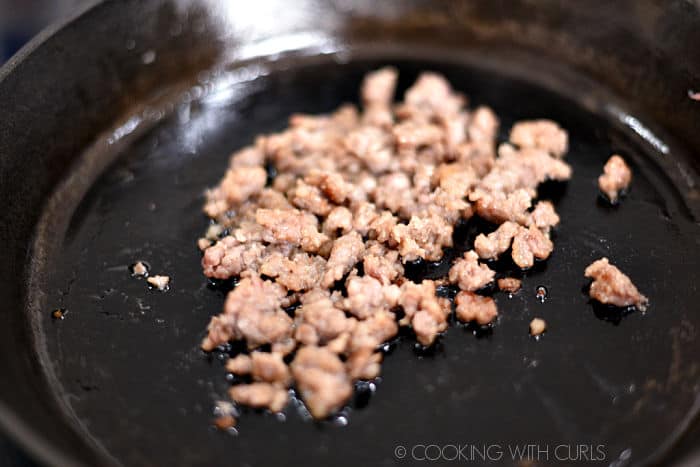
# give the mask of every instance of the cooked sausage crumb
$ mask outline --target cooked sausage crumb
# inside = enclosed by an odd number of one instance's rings
[[[463,291],[458,293],[455,299],[456,307],[456,314],[459,321],[468,322],[474,321],[482,326],[490,323],[498,316],[497,308],[494,300],[490,297],[482,296],[471,292]]]
[[[269,383],[261,382],[257,382],[249,384],[241,384],[233,386],[229,391],[231,398],[238,403],[255,408],[266,408],[273,412],[280,412],[287,404],[289,397],[288,391],[284,388]]]
[[[214,420],[214,424],[217,429],[222,430],[226,430],[236,426],[237,422],[236,418],[229,414],[217,416]]]
[[[473,292],[484,287],[494,280],[495,272],[483,264],[478,264],[478,255],[473,251],[467,251],[464,256],[456,261],[450,270],[448,276],[451,283],[457,284],[461,290]]]
[[[568,146],[568,134],[554,122],[549,120],[534,120],[516,123],[513,127],[510,133],[510,141],[519,147],[544,149],[556,157],[561,157],[567,152]]]
[[[170,277],[163,275],[156,275],[147,278],[148,284],[160,291],[164,291],[168,289],[170,281]]]
[[[520,290],[522,283],[520,279],[509,277],[504,278],[499,278],[497,281],[498,288],[499,290],[513,294]]]
[[[510,142],[496,146],[500,121],[489,107],[467,108],[465,96],[453,90],[443,75],[423,72],[396,105],[393,101],[399,73],[389,66],[365,75],[361,89],[362,110],[348,104],[327,115],[294,114],[282,132],[259,136],[253,144],[234,153],[219,185],[207,191],[203,210],[212,221],[198,242],[205,277],[238,282],[228,294],[221,314],[212,318],[200,347],[208,352],[231,341],[242,341],[248,349],[227,361],[226,370],[251,382],[232,386],[229,394],[238,404],[281,411],[289,400],[288,389],[294,387],[314,418],[326,418],[349,402],[355,381],[376,378],[381,372],[381,346],[398,335],[400,326],[411,331],[420,345],[432,346],[449,326],[452,302],[442,294],[449,283],[460,289],[454,299],[456,319],[481,325],[493,323],[499,313],[494,299],[473,292],[488,293],[496,272],[479,260],[494,260],[509,251],[514,263],[524,270],[549,257],[554,247],[549,232],[561,222],[552,202],[538,200],[537,186],[546,181],[567,181],[573,173],[564,158],[568,145],[568,133],[552,120],[518,121],[510,130]],[[474,216],[495,224],[489,234],[477,232],[472,249],[451,261],[445,277],[415,282],[407,276],[414,264],[444,260],[446,251],[465,251],[454,242],[456,228]],[[521,286],[517,278],[502,278],[497,281],[500,290],[515,291]],[[276,175],[268,181],[268,167],[274,167]]]
[[[631,182],[632,178],[631,170],[622,157],[618,155],[612,155],[603,168],[604,172],[598,179],[598,185],[601,191],[612,203],[616,203],[619,199],[620,193],[627,190]]]
[[[608,259],[604,257],[594,262],[586,268],[584,273],[585,277],[593,279],[589,292],[590,297],[601,303],[619,307],[635,306],[639,311],[645,311],[648,304],[648,299],[638,291],[637,287],[632,282],[629,277],[624,274],[616,267],[609,263]]]
[[[133,276],[137,276],[144,277],[148,275],[149,269],[147,265],[141,261],[138,261],[132,265],[131,268],[131,273]]]
[[[538,336],[544,333],[547,327],[546,322],[542,319],[538,318],[534,318],[529,325],[530,334],[533,336]]]

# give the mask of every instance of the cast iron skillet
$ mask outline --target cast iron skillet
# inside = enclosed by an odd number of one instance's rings
[[[576,445],[603,445],[603,466],[678,463],[697,439],[700,338],[697,306],[700,104],[689,99],[687,90],[700,87],[700,13],[689,1],[556,2],[335,2],[262,0],[245,6],[220,1],[101,2],[35,40],[0,70],[0,197],[3,201],[0,274],[0,426],[38,460],[49,465],[411,465],[410,458],[398,459],[394,449],[422,444],[500,445],[502,454],[495,464],[514,465],[508,447],[525,443],[549,447],[548,465],[563,457],[575,461]],[[502,118],[503,134],[516,119],[546,117],[559,121],[570,132],[574,178],[566,185],[548,184],[540,194],[555,201],[562,220],[553,257],[524,276],[524,289],[512,298],[495,294],[502,316],[490,334],[453,326],[433,349],[417,351],[409,334],[392,344],[374,393],[363,383],[342,416],[318,424],[305,420],[296,406],[287,407],[285,419],[249,412],[242,415],[237,437],[210,428],[212,406],[228,388],[220,354],[206,356],[197,347],[210,316],[220,310],[226,287],[210,285],[201,275],[194,241],[207,225],[200,212],[203,189],[217,182],[232,151],[251,142],[255,134],[282,129],[290,112],[324,112],[355,99],[364,72],[387,63],[400,68],[400,92],[425,68],[442,72],[476,104],[490,104]],[[588,304],[582,270],[595,258],[606,255],[627,272],[652,301],[648,313],[622,313]],[[618,208],[598,201],[595,180],[610,153],[621,152],[632,165],[636,177],[631,192]],[[129,277],[128,265],[139,258],[174,278],[168,293],[149,291],[143,282]],[[539,342],[527,337],[527,323],[535,316],[545,317],[551,330]],[[417,264],[408,269],[416,278],[439,274],[441,265]],[[468,247],[475,226],[468,224],[459,229],[457,250]],[[533,297],[539,284],[550,290],[544,304]],[[64,321],[50,318],[55,308],[67,309]]]

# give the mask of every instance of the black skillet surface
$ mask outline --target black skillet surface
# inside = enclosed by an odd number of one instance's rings
[[[671,433],[687,417],[696,395],[694,386],[700,379],[695,358],[700,352],[692,303],[697,292],[693,275],[676,273],[698,268],[697,230],[650,154],[605,121],[586,112],[571,101],[531,85],[482,70],[422,60],[336,63],[326,58],[325,63],[294,66],[212,94],[198,102],[182,105],[176,113],[122,151],[122,156],[95,184],[73,215],[51,270],[43,322],[48,354],[62,388],[60,392],[85,428],[125,465],[211,465],[222,462],[233,465],[378,465],[398,462],[393,449],[423,444],[493,446],[487,459],[513,464],[509,447],[534,443],[548,450],[549,460],[578,460],[577,446],[602,446],[592,456],[607,463],[617,458],[646,459],[660,447],[659,433]],[[227,383],[220,355],[207,356],[197,348],[210,316],[220,311],[225,294],[209,285],[201,273],[195,240],[208,225],[201,213],[203,188],[217,183],[233,150],[251,142],[255,134],[281,129],[292,112],[324,113],[355,99],[362,74],[387,62],[399,67],[402,92],[422,69],[442,71],[457,89],[470,95],[472,105],[489,104],[502,119],[503,135],[516,119],[548,117],[560,122],[570,133],[573,179],[565,185],[550,184],[542,194],[553,199],[562,218],[552,257],[525,275],[523,289],[512,298],[495,294],[502,315],[492,331],[475,337],[470,329],[454,325],[428,353],[414,350],[415,340],[407,334],[390,350],[374,395],[365,388],[340,418],[318,424],[305,420],[298,409],[288,407],[284,421],[257,412],[242,415],[237,437],[215,432],[210,426],[214,401],[226,398]],[[604,255],[625,270],[652,302],[648,312],[624,314],[590,305],[583,291],[585,266]],[[636,177],[630,193],[617,208],[597,200],[596,178],[608,156],[618,151],[630,161]],[[144,259],[154,272],[172,276],[169,292],[149,291],[144,281],[130,277],[128,265]],[[549,331],[539,342],[528,336],[528,322],[537,315],[548,321]],[[535,289],[542,284],[550,293],[543,304],[535,297]],[[64,320],[51,319],[51,308],[68,309]],[[416,266],[409,273],[418,278],[432,268]],[[465,248],[470,235],[461,235],[459,247]]]
[[[47,139],[25,144],[25,153],[37,157],[35,168],[3,152],[1,189],[15,187],[7,210],[16,222],[3,224],[2,239],[14,246],[36,214],[26,210],[53,186],[32,240],[31,257],[17,249],[2,267],[6,303],[26,303],[27,315],[5,314],[9,326],[26,326],[2,335],[6,371],[25,385],[13,387],[13,380],[0,381],[4,401],[14,401],[23,424],[0,405],[3,426],[46,461],[57,465],[121,463],[127,465],[411,465],[421,462],[423,444],[446,446],[445,459],[456,454],[450,445],[464,446],[462,462],[514,465],[511,449],[523,444],[538,445],[540,464],[573,463],[589,445],[601,465],[640,465],[661,460],[695,415],[699,376],[695,278],[698,264],[697,202],[687,188],[698,177],[685,166],[687,147],[648,129],[634,110],[643,106],[682,139],[694,140],[687,102],[678,105],[676,113],[658,113],[667,106],[656,90],[657,69],[619,69],[619,75],[601,76],[612,64],[603,60],[593,74],[625,96],[624,76],[646,76],[648,80],[632,86],[644,105],[605,98],[604,88],[538,64],[552,62],[518,59],[513,49],[470,47],[473,31],[498,24],[487,5],[419,16],[420,2],[373,12],[388,28],[368,33],[374,19],[347,26],[351,52],[313,36],[293,35],[287,43],[268,43],[257,54],[321,43],[319,48],[270,62],[252,60],[253,66],[214,78],[199,74],[200,87],[190,90],[189,101],[164,117],[151,107],[133,110],[77,159],[97,132],[157,83],[150,68],[171,85],[171,75],[204,68],[211,58],[198,49],[209,33],[196,8],[189,18],[191,55],[167,55],[180,35],[171,23],[178,13],[155,2],[147,8],[125,3],[120,17],[110,2],[85,16],[106,35],[98,47],[109,50],[111,37],[146,36],[120,43],[138,56],[138,64],[115,67],[108,58],[67,54],[55,67],[72,83],[68,70],[87,58],[87,72],[75,95],[47,94],[52,85],[44,84],[37,61],[14,64],[14,75],[0,75],[0,102],[8,102],[8,83],[23,73],[37,77],[36,98],[17,80],[14,88],[26,104],[12,104],[14,126],[0,126],[0,149],[43,133]],[[237,437],[210,429],[213,401],[224,398],[228,384],[219,356],[206,356],[197,348],[207,322],[221,307],[224,291],[209,287],[201,274],[195,240],[207,226],[200,212],[203,189],[219,180],[231,151],[251,142],[255,134],[282,128],[290,112],[326,112],[346,101],[355,101],[360,78],[368,70],[388,62],[401,68],[401,91],[425,68],[441,71],[476,104],[490,104],[502,119],[504,131],[518,118],[552,117],[569,130],[574,177],[567,185],[549,185],[541,194],[554,200],[562,219],[551,258],[525,275],[523,290],[512,298],[496,293],[501,317],[491,333],[474,335],[471,329],[453,326],[431,352],[415,351],[413,338],[405,336],[390,349],[374,394],[362,390],[340,418],[320,423],[307,422],[295,407],[288,407],[284,421],[262,413],[243,414]],[[590,305],[583,291],[585,265],[604,255],[628,273],[652,302],[649,312],[624,315]],[[631,193],[616,209],[598,202],[595,180],[611,151],[623,153],[636,173]],[[581,25],[595,18],[594,9],[557,18],[562,9],[552,2],[552,9],[532,19],[525,9],[513,9],[513,19],[579,34],[595,43]],[[129,276],[128,265],[139,258],[149,263],[152,272],[172,275],[171,289],[164,293],[148,290],[144,282]],[[652,8],[637,15],[662,29],[685,8],[674,2],[665,17]],[[546,318],[550,330],[539,342],[527,336],[527,324],[534,315]],[[21,126],[43,102],[58,118],[42,113],[43,124],[28,132]],[[451,43],[452,55],[441,48],[401,47],[413,25],[417,43]],[[25,257],[24,283],[11,282],[7,270]],[[71,44],[85,35],[77,24],[63,30],[61,40]],[[361,48],[359,40],[369,34],[396,39]],[[553,39],[543,56],[577,48]],[[138,12],[148,26],[135,32],[123,29]],[[640,45],[630,40],[617,58],[623,63]],[[534,289],[543,284],[550,292],[544,304],[535,299]],[[668,65],[666,86],[684,76]],[[156,43],[149,28],[176,38]],[[58,40],[40,53],[65,53]],[[54,307],[68,310],[63,321],[50,318]],[[90,181],[112,159],[119,158],[94,184]],[[435,267],[417,265],[411,274],[432,273]],[[590,55],[570,55],[585,69]],[[542,36],[537,31],[518,37],[525,43]],[[469,241],[473,225],[466,225],[459,239]],[[29,182],[20,186],[11,177],[25,173]],[[616,36],[604,23],[598,37]],[[220,37],[212,33],[211,51],[218,51]],[[350,13],[334,6],[327,18]],[[652,64],[659,67],[669,58],[660,53]],[[659,42],[670,50],[679,45],[671,39]],[[517,32],[501,24],[502,38]],[[75,122],[65,112],[79,109]],[[127,81],[128,69],[141,79]],[[675,32],[686,34],[683,22]]]

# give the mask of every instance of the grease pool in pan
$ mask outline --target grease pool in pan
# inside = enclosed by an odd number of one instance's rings
[[[204,355],[198,346],[211,315],[219,313],[225,294],[209,286],[199,267],[200,254],[194,243],[208,222],[200,212],[203,188],[216,184],[232,151],[250,143],[256,134],[283,129],[291,112],[330,112],[344,101],[355,102],[362,75],[388,61],[360,61],[343,64],[327,61],[271,73],[207,102],[195,102],[169,117],[130,145],[90,190],[74,214],[52,262],[45,303],[48,309],[64,308],[70,311],[65,320],[42,319],[49,356],[60,384],[56,389],[88,431],[113,455],[126,465],[212,465],[226,459],[235,464],[373,465],[394,463],[396,445],[465,443],[511,445],[526,443],[553,445],[603,444],[608,461],[631,449],[631,461],[646,459],[660,444],[659,433],[670,433],[684,420],[695,398],[693,387],[700,379],[693,361],[700,351],[700,342],[689,328],[694,300],[692,275],[681,273],[697,267],[695,228],[645,146],[567,99],[530,84],[477,68],[420,61],[389,61],[400,69],[399,93],[425,68],[440,71],[475,104],[489,104],[502,119],[503,135],[517,119],[543,117],[554,119],[569,131],[571,147],[567,158],[575,173],[568,185],[544,191],[553,200],[562,219],[551,258],[523,275],[523,290],[509,299],[506,294],[495,294],[501,316],[493,331],[475,337],[470,327],[451,327],[433,351],[416,353],[409,335],[395,343],[374,391],[363,389],[343,413],[350,423],[307,422],[290,406],[285,421],[259,414],[243,415],[236,438],[210,429],[214,400],[226,400],[227,382],[221,359]],[[584,267],[600,256],[608,256],[652,299],[649,312],[626,315],[616,326],[598,318],[582,290]],[[597,203],[596,179],[611,152],[620,152],[631,163],[635,178],[630,194],[615,209]],[[128,266],[138,259],[148,262],[152,271],[173,277],[169,292],[155,293],[129,275]],[[537,315],[548,322],[547,337],[536,342],[527,335],[528,322]],[[440,273],[440,265],[423,264],[411,271],[415,276]],[[534,294],[540,284],[549,289],[548,299],[542,304]],[[501,463],[513,464],[506,451]]]

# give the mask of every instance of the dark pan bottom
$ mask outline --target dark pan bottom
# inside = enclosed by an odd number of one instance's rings
[[[90,434],[124,465],[342,466],[412,464],[411,457],[436,456],[417,445],[473,445],[462,452],[480,464],[485,446],[493,464],[513,465],[516,445],[539,444],[541,464],[576,460],[586,455],[607,464],[620,457],[621,465],[640,464],[662,450],[689,418],[697,394],[700,317],[695,313],[698,232],[674,187],[655,161],[661,155],[612,120],[589,111],[563,95],[490,69],[426,60],[370,60],[346,62],[327,56],[268,73],[246,83],[222,87],[185,105],[129,145],[89,191],[75,212],[54,209],[55,216],[72,216],[66,235],[50,239],[59,252],[48,262],[48,282],[40,316],[47,351],[40,352],[58,379],[55,391]],[[272,415],[247,412],[242,416],[236,437],[210,428],[214,401],[226,399],[227,381],[221,357],[202,353],[198,346],[211,315],[219,312],[225,296],[202,277],[195,241],[208,225],[201,211],[203,189],[218,182],[232,150],[251,143],[256,134],[282,129],[291,112],[326,113],[346,101],[355,102],[361,77],[368,70],[391,62],[401,70],[401,93],[423,69],[440,71],[476,105],[491,105],[502,120],[502,137],[518,118],[553,118],[569,131],[574,178],[566,185],[549,185],[542,195],[554,199],[563,222],[556,232],[554,255],[525,276],[522,290],[511,298],[498,292],[495,296],[501,315],[492,332],[475,336],[470,328],[452,326],[432,352],[416,352],[411,336],[402,337],[387,356],[376,391],[362,390],[340,418],[320,423],[306,422],[295,407],[288,407],[283,421]],[[652,302],[648,312],[616,316],[588,304],[582,271],[589,263],[604,255],[630,275]],[[619,152],[631,163],[635,177],[630,194],[616,208],[597,201],[596,179],[611,153]],[[128,266],[138,259],[148,262],[152,272],[173,277],[169,292],[148,291],[144,281],[130,277]],[[528,336],[528,322],[536,316],[546,319],[549,331],[538,342]],[[535,289],[544,284],[550,293],[543,304],[535,296]],[[51,319],[54,308],[66,308],[65,320]],[[455,453],[448,446],[442,454],[447,460]],[[402,460],[398,445],[408,448]]]

